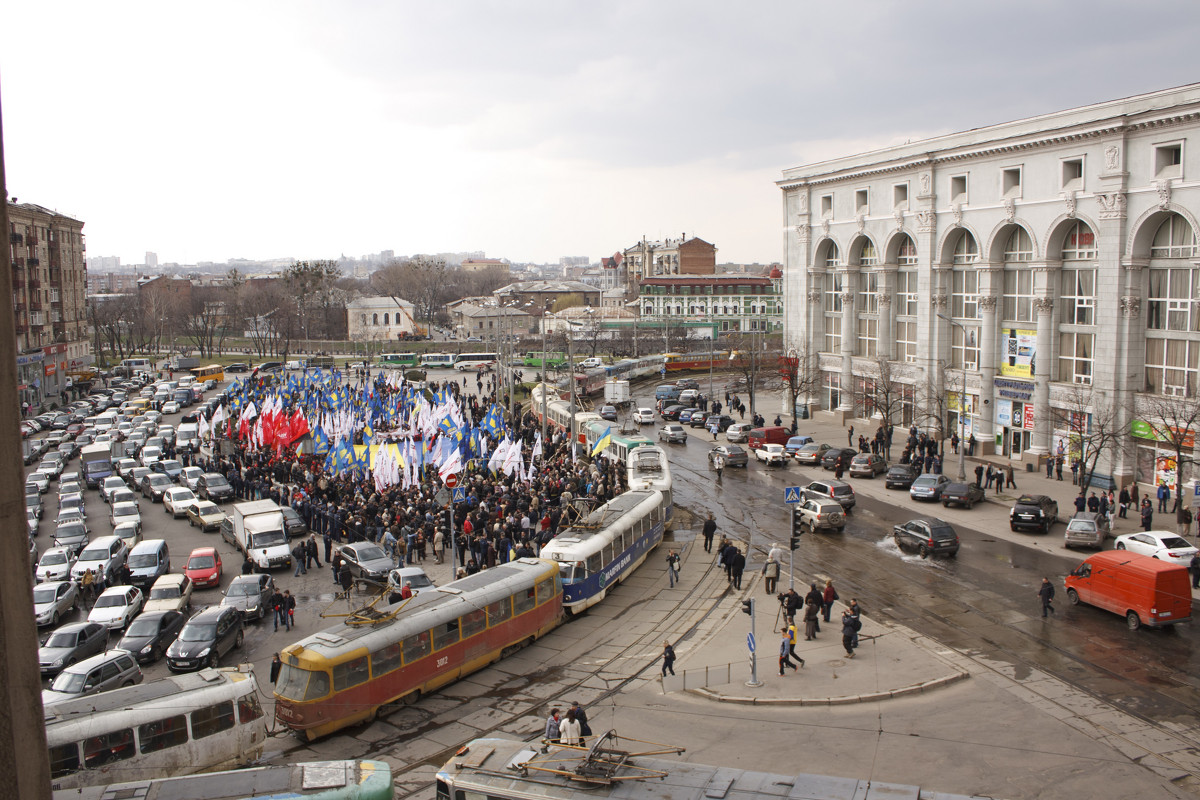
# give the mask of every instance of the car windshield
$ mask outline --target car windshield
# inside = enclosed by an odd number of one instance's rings
[[[102,561],[107,559],[109,555],[109,550],[105,547],[99,548],[88,548],[82,551],[79,557],[79,561]]]
[[[152,588],[150,596],[151,599],[177,599],[181,597],[181,591],[178,585],[173,586],[157,587]]]
[[[383,550],[376,546],[361,547],[357,550],[358,558],[362,561],[369,561],[383,559],[387,558]]]
[[[918,484],[922,486],[935,485],[937,482],[937,476],[927,475],[921,475],[914,482],[914,486]]]
[[[231,584],[227,594],[230,596],[250,596],[257,595],[259,591],[259,586],[257,582],[249,581],[243,581]]]
[[[157,556],[153,553],[140,553],[135,555],[131,555],[128,560],[130,568],[140,568],[153,567],[157,565]]]
[[[1161,541],[1163,547],[1170,548],[1191,548],[1191,545],[1183,539],[1179,537],[1163,537]]]
[[[139,514],[137,506],[133,505],[129,505],[127,506],[120,506],[114,507],[112,514],[115,517],[135,516]]]
[[[190,559],[187,565],[188,569],[196,570],[201,569],[208,569],[215,566],[215,562],[213,556],[198,556]]]
[[[95,602],[95,608],[112,608],[123,607],[127,605],[126,598],[122,592],[117,594],[103,595]]]
[[[74,694],[79,693],[83,691],[86,675],[81,673],[63,672],[54,680],[50,687],[51,691]]]
[[[76,646],[78,638],[78,632],[55,632],[46,640],[45,647],[52,648],[68,648]]]
[[[281,530],[271,530],[255,534],[253,541],[253,547],[258,548],[263,548],[281,544],[286,544],[287,540],[285,533]]]
[[[215,637],[215,632],[216,628],[215,624],[188,624],[182,631],[179,637],[181,641],[192,642],[212,641]]]
[[[196,512],[201,515],[206,515],[218,512],[219,508],[215,504],[209,503],[201,503],[195,507]]]
[[[61,540],[67,539],[86,538],[86,532],[84,528],[81,524],[63,525],[57,529],[55,534],[55,538]]]
[[[206,484],[209,489],[218,488],[224,488],[230,486],[224,477],[215,476],[206,479]]]
[[[34,589],[33,598],[35,604],[45,604],[53,602],[57,596],[57,589],[53,587],[39,587]]]
[[[67,563],[67,558],[65,553],[61,552],[52,552],[44,555],[41,561],[41,564],[46,566],[59,565]]]
[[[729,454],[732,455],[740,454],[745,452],[740,446],[734,445],[729,445],[726,449]]]
[[[144,619],[139,617],[132,622],[128,628],[127,635],[133,637],[155,636],[158,631],[158,619]]]

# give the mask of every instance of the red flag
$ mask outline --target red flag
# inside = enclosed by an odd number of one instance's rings
[[[291,420],[291,438],[289,443],[293,442],[310,431],[310,427],[306,417],[303,413],[301,409],[297,408]]]

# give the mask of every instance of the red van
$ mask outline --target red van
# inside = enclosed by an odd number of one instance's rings
[[[752,450],[760,449],[763,445],[771,443],[785,445],[790,437],[789,431],[783,427],[777,426],[770,426],[766,427],[752,429],[748,435],[747,446]]]
[[[1129,629],[1135,630],[1142,626],[1162,627],[1191,620],[1191,591],[1188,571],[1186,567],[1165,562],[1151,557],[1120,550],[1098,552],[1085,560],[1064,579],[1068,597],[1073,605],[1082,602],[1125,616]]]

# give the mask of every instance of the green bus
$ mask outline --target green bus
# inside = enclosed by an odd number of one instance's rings
[[[527,367],[541,369],[558,369],[567,362],[568,357],[566,353],[558,352],[546,352],[543,360],[543,351],[527,351],[524,356],[523,365]]]
[[[417,366],[419,356],[415,353],[384,353],[379,356],[377,363],[384,368],[400,368]]]

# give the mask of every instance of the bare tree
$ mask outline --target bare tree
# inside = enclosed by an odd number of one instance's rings
[[[811,400],[819,391],[822,376],[817,366],[817,353],[806,340],[799,348],[790,348],[785,355],[781,355],[778,361],[779,372],[785,383],[794,430],[797,426],[797,401],[804,396],[806,409]]]
[[[764,347],[767,341],[763,336],[750,332],[743,332],[727,336],[727,340],[731,349],[729,366],[739,374],[748,396],[750,412],[753,416],[756,412],[756,392],[765,386],[768,381],[775,373],[781,355],[777,349]]]
[[[1175,510],[1179,508],[1179,490],[1188,471],[1186,467],[1194,463],[1193,450],[1195,437],[1200,430],[1200,397],[1190,394],[1184,397],[1169,397],[1158,395],[1146,397],[1144,408],[1144,421],[1150,428],[1155,439],[1173,450],[1175,458]]]
[[[325,315],[316,313],[318,309],[326,308],[337,281],[342,278],[342,273],[336,262],[324,260],[295,262],[284,271],[283,279],[289,291],[298,316],[298,333],[302,332],[307,337],[310,332],[323,336],[326,332],[324,329]]]
[[[897,418],[902,415],[905,404],[912,402],[913,392],[911,385],[899,380],[899,371],[893,362],[883,357],[877,357],[874,363],[874,374],[860,383],[861,391],[860,404],[867,408],[869,414],[879,413],[881,420],[881,425],[886,433],[887,459],[891,459],[891,429]],[[860,391],[858,386],[855,391]]]
[[[1072,459],[1078,458],[1081,465],[1079,472],[1079,487],[1090,486],[1102,457],[1111,457],[1122,444],[1124,436],[1122,421],[1125,417],[1118,404],[1114,404],[1104,391],[1083,385],[1074,385],[1058,407],[1052,406],[1051,410],[1054,429],[1066,431],[1068,438],[1065,448]]]
[[[461,290],[457,280],[452,281],[444,259],[430,256],[417,256],[409,259],[394,261],[372,274],[371,284],[379,293],[390,297],[408,300],[415,305],[418,317],[432,323],[439,312],[444,311],[445,303]],[[457,278],[462,271],[455,271],[453,277]]]
[[[87,308],[89,320],[95,331],[99,341],[106,345],[115,360],[123,360],[129,351],[130,342],[128,335],[136,310],[136,298],[133,295],[101,298],[93,297],[87,299]]]

